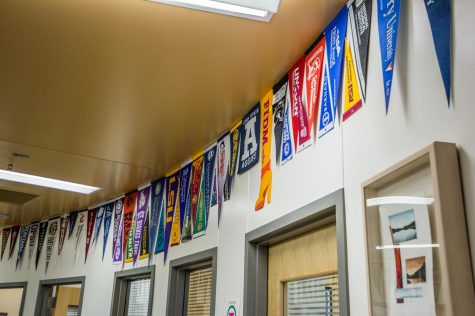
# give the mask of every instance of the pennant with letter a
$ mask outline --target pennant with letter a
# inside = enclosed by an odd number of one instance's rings
[[[262,165],[261,170],[261,181],[259,195],[255,205],[255,211],[262,209],[264,206],[265,199],[267,199],[267,204],[270,204],[271,200],[272,184],[271,156],[272,128],[272,118],[273,90],[270,90],[260,102],[261,110],[261,121],[262,125],[261,142],[262,157],[261,162]]]
[[[348,42],[345,42],[345,57],[344,80],[344,103],[343,122],[347,119],[362,107],[363,102],[361,96],[358,83],[356,74],[354,61],[350,45]]]
[[[348,15],[348,7],[345,5],[329,25],[325,29],[324,33],[326,38],[326,49],[328,72],[328,76],[331,88],[331,95],[330,95],[333,112],[333,116],[336,117],[340,96],[340,87],[344,50],[344,44],[346,35]]]
[[[36,252],[35,265],[35,269],[37,270],[43,246],[47,231],[48,225],[48,221],[43,221],[39,223],[38,239]]]
[[[296,152],[299,152],[312,144],[312,134],[309,128],[309,123],[307,111],[303,102],[304,72],[305,74],[305,58],[303,55],[288,72],[289,82],[290,99],[293,135],[294,143]]]
[[[259,159],[260,143],[259,141],[260,137],[260,105],[258,102],[244,117],[242,121],[241,129],[240,146],[238,168],[238,174],[242,174],[251,168],[258,163]]]
[[[230,160],[224,187],[224,199],[225,201],[229,200],[231,196],[234,177],[236,173],[236,167],[238,163],[238,159],[240,140],[240,133],[241,129],[240,128],[242,121],[239,121],[231,128],[230,133]]]
[[[122,256],[123,260],[122,263],[124,264],[126,260],[126,255],[127,245],[129,241],[129,238],[131,234],[134,217],[136,203],[137,197],[137,191],[132,191],[134,192],[128,193],[125,197],[124,201],[123,224],[123,231]]]
[[[148,186],[139,190],[138,193],[137,207],[135,223],[135,228],[133,240],[133,260],[134,266],[139,256],[142,241],[142,236],[146,220],[149,202],[150,190],[152,189]]]
[[[150,240],[149,244],[150,248],[149,252],[152,254],[155,248],[155,243],[157,239],[157,235],[159,228],[160,213],[163,202],[163,196],[165,185],[165,178],[161,178],[151,183],[151,199],[150,222]]]
[[[2,231],[2,237],[1,254],[1,260],[3,260],[3,258],[6,248],[8,240],[10,235],[11,229],[11,227],[7,227],[9,228],[3,228]]]
[[[38,221],[36,222],[31,223],[30,228],[29,236],[28,241],[29,242],[28,249],[29,247],[28,254],[28,265],[30,265],[31,260],[33,253],[34,247],[36,242],[36,238],[38,231],[39,226],[39,222]]]
[[[67,216],[62,216],[60,219],[59,230],[58,249],[58,256],[60,256],[61,255],[65,239],[68,226],[69,219],[69,215],[65,215]]]
[[[217,178],[217,189],[218,211],[218,224],[219,226],[224,199],[224,189],[227,176],[228,172],[230,157],[230,136],[229,132],[227,132],[219,138],[217,144],[217,175],[215,175]]]
[[[174,246],[179,245],[181,241],[181,233],[183,230],[185,217],[185,213],[188,207],[187,203],[189,202],[190,183],[192,166],[192,162],[190,161],[183,166],[180,171],[180,181],[178,193],[178,200],[176,204],[176,208],[172,225],[171,238],[171,245]]]
[[[196,219],[196,215],[198,206],[198,202],[201,186],[201,181],[203,169],[204,161],[204,156],[201,152],[192,162],[192,167],[191,190],[191,216],[193,229],[192,227],[191,232],[193,234],[193,230]],[[187,238],[189,237],[184,237]]]
[[[356,68],[356,72],[360,86],[360,90],[363,100],[365,99],[366,92],[366,88],[367,66],[371,23],[372,0],[350,0],[347,5],[348,9],[348,22],[350,26],[350,31],[347,35],[347,39],[350,43],[354,56],[354,63]]]
[[[386,115],[388,112],[392,83],[397,41],[399,19],[400,15],[400,0],[377,0],[378,14],[378,23],[380,47],[382,63],[383,81],[385,97],[386,111]]]
[[[48,230],[46,242],[46,252],[45,269],[45,273],[47,272],[51,259],[53,252],[56,236],[59,226],[60,218],[54,218],[56,219],[51,219],[48,228]]]
[[[9,258],[10,260],[13,254],[17,239],[18,239],[18,237],[20,229],[20,225],[16,225],[11,228],[10,246],[9,249]]]
[[[428,14],[430,24],[437,57],[440,71],[443,81],[448,104],[450,106],[451,73],[451,0],[423,0]]]
[[[78,217],[79,211],[74,211],[69,214],[69,226],[68,239],[70,239],[73,233],[76,223]]]
[[[306,97],[306,101],[308,109],[308,123],[309,129],[311,132],[314,124],[314,117],[318,117],[318,106],[320,94],[321,81],[322,71],[324,63],[325,45],[325,36],[322,36],[318,41],[316,45],[305,57],[305,75]]]
[[[105,209],[105,205],[101,205],[103,206],[98,207],[96,213],[96,217],[95,221],[93,237],[91,245],[95,243],[98,238],[102,224],[103,219],[104,217]]]
[[[165,210],[166,206],[166,202],[165,202],[161,204],[161,208],[160,212],[158,228],[156,244],[155,249],[155,254],[159,253],[164,252],[165,246],[165,219],[166,215]]]
[[[19,264],[22,260],[25,248],[26,248],[27,241],[29,233],[30,227],[30,225],[24,225],[26,226],[21,226],[19,236],[19,244],[16,262],[16,269],[17,269]]]
[[[105,253],[105,252],[107,244],[108,238],[109,233],[112,219],[112,215],[114,211],[115,205],[116,202],[110,202],[105,206],[104,221],[103,243],[102,259],[103,261]]]
[[[118,264],[122,262],[122,234],[123,230],[122,219],[122,215],[124,202],[124,198],[122,197],[115,201],[114,209],[114,213],[113,236],[113,253],[112,251],[113,264]]]
[[[166,187],[166,211],[165,230],[165,234],[164,257],[164,263],[166,260],[169,246],[170,242],[171,229],[173,221],[174,214],[177,198],[180,180],[179,175],[179,170],[178,170],[167,176]]]
[[[283,125],[282,130],[282,138],[281,153],[280,164],[281,166],[293,158],[293,141],[291,133],[291,117],[290,110],[291,112],[290,105],[290,93],[288,88],[285,98],[284,113]]]
[[[87,259],[94,231],[96,218],[98,210],[97,208],[92,208],[94,209],[89,209],[87,212],[87,219],[86,236],[85,257],[85,261],[86,263]]]
[[[274,94],[273,99],[273,112],[274,134],[276,154],[276,162],[279,163],[281,158],[280,152],[281,154],[282,134],[283,126],[285,109],[288,80],[287,75],[282,79],[274,86],[273,90]]]

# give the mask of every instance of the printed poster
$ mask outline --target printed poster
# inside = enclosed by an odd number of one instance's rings
[[[20,225],[16,225],[12,227],[11,226],[11,231],[10,235],[11,235],[10,241],[9,258],[10,260],[13,255],[14,249],[16,245],[16,241],[17,241],[20,229]]]
[[[314,123],[315,117],[318,117],[318,107],[320,92],[322,72],[324,60],[325,46],[326,41],[324,36],[321,36],[316,45],[305,57],[305,78],[306,102],[308,109],[308,123],[309,131],[312,131]]]

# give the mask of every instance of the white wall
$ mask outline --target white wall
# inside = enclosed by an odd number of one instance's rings
[[[236,177],[235,188],[231,201],[225,203],[219,230],[217,228],[217,207],[212,208],[209,226],[206,236],[170,250],[169,260],[218,246],[218,268],[216,302],[216,315],[225,315],[226,298],[239,298],[242,302],[244,287],[244,234],[344,186],[347,217],[350,303],[352,315],[368,315],[367,273],[365,266],[361,183],[380,171],[436,140],[454,142],[459,146],[467,219],[472,247],[472,261],[475,262],[475,188],[475,106],[471,104],[472,76],[475,71],[475,37],[470,34],[475,25],[471,12],[475,12],[475,0],[453,0],[453,102],[450,109],[447,108],[443,86],[439,72],[427,16],[423,1],[403,1],[394,78],[389,114],[385,116],[385,111],[376,16],[376,4],[374,0],[368,74],[367,101],[365,106],[345,123],[297,156],[283,168],[273,167],[273,192],[272,203],[259,212],[253,212],[259,189],[260,167],[255,167],[248,173]],[[0,282],[29,280],[24,315],[33,315],[39,279],[86,275],[86,282],[83,312],[84,316],[109,315],[114,272],[121,268],[111,264],[110,239],[105,261],[101,262],[102,238],[98,245],[92,249],[87,264],[83,264],[83,243],[77,260],[73,262],[73,240],[66,241],[61,259],[54,258],[47,275],[44,274],[44,257],[37,272],[32,268],[23,267],[15,271],[14,262],[4,259],[0,264]],[[154,261],[157,267],[155,285],[153,315],[165,315],[168,275],[168,264],[163,265],[163,258],[160,254]],[[147,265],[145,260],[138,265]]]

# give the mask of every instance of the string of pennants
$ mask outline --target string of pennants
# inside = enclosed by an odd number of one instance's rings
[[[55,242],[58,234],[57,255],[61,256],[64,240],[74,238],[76,255],[82,236],[86,235],[85,262],[91,246],[98,242],[100,229],[103,225],[103,240],[102,259],[104,259],[111,225],[113,229],[112,240],[112,259],[115,264],[135,263],[139,260],[150,260],[154,254],[164,253],[164,262],[167,258],[168,249],[204,235],[207,229],[210,207],[218,204],[218,226],[224,202],[231,198],[235,174],[243,174],[261,161],[261,181],[259,195],[254,207],[256,211],[270,203],[272,194],[271,143],[273,138],[275,142],[275,159],[281,167],[295,155],[332,131],[341,116],[343,123],[364,106],[366,92],[366,80],[371,20],[372,0],[351,0],[344,6],[311,47],[291,68],[285,76],[240,120],[214,143],[172,172],[148,185],[95,208],[72,212],[67,215],[22,226],[18,225],[2,228],[1,261],[10,239],[8,259],[12,258],[17,238],[19,243],[16,259],[16,268],[22,262],[27,247],[29,263],[35,255],[35,267],[37,268],[44,244],[46,243],[46,270],[53,254]],[[400,10],[400,0],[378,0],[377,13],[386,109],[388,113],[394,66]],[[426,6],[439,65],[449,105],[450,101],[450,45],[451,5],[450,0],[422,0]],[[343,93],[343,105],[338,104]]]

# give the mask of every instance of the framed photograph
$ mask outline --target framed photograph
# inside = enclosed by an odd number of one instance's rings
[[[456,144],[436,142],[377,175],[363,184],[368,282],[371,315],[402,315],[406,316],[427,315],[471,315],[475,309],[475,297],[464,211]],[[449,246],[445,241],[451,241]]]

